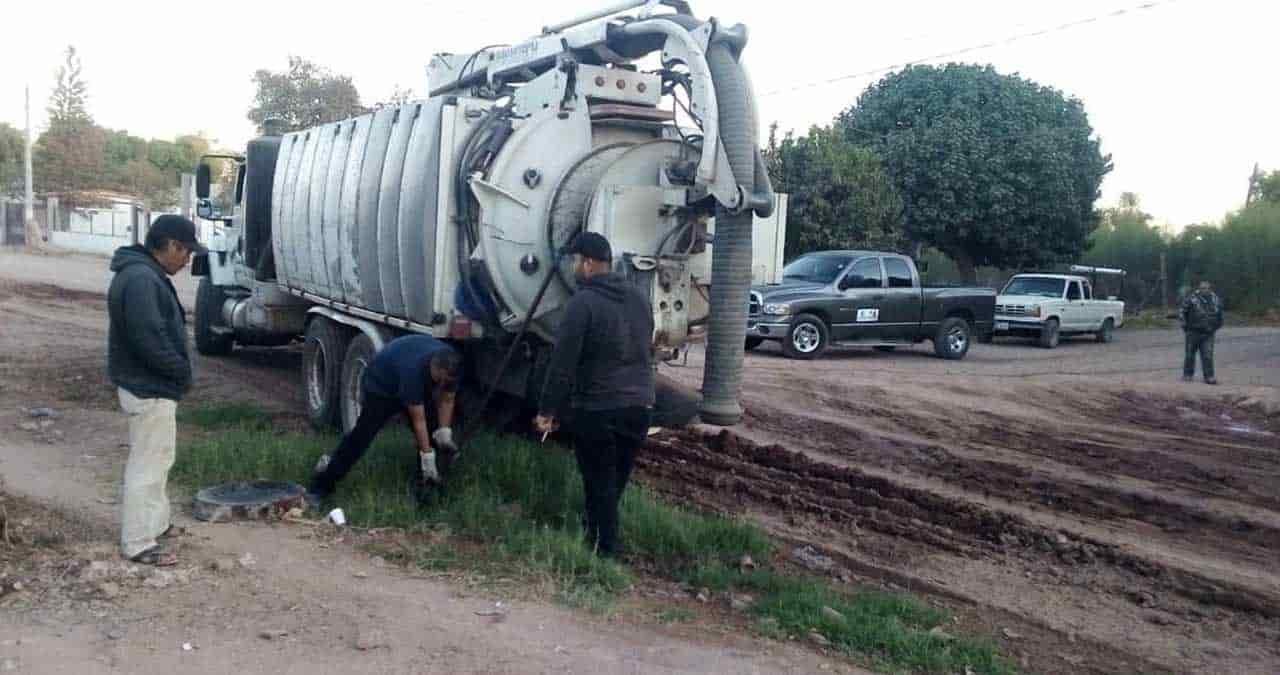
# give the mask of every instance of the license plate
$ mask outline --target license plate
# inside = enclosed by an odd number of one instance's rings
[[[995,331],[1005,331],[1009,330],[1009,322],[995,322]]]

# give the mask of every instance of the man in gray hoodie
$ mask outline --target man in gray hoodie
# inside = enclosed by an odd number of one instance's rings
[[[575,454],[583,480],[585,499],[585,522],[587,538],[600,555],[611,557],[618,553],[619,503],[633,469],[635,453],[646,437],[655,400],[655,377],[652,353],[654,323],[650,302],[633,283],[612,271],[612,250],[606,238],[596,233],[579,233],[568,252],[574,254],[577,290],[564,308],[535,428],[545,434],[557,429],[561,418],[571,409]]]
[[[161,566],[178,564],[177,557],[157,541],[174,533],[166,490],[168,473],[175,459],[176,437],[176,404],[191,386],[192,370],[186,339],[185,313],[170,278],[188,265],[193,253],[201,250],[193,222],[176,215],[162,215],[151,224],[144,245],[120,247],[109,265],[114,274],[108,293],[109,326],[108,375],[117,388],[120,403],[129,420],[130,448],[123,483],[121,546],[124,557],[139,563]]]

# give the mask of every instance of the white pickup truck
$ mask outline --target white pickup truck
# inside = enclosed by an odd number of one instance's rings
[[[995,335],[1010,335],[1036,338],[1041,348],[1055,348],[1063,336],[1093,334],[1099,342],[1111,342],[1114,330],[1123,324],[1124,302],[1114,299],[1101,300],[1093,298],[1093,287],[1089,280],[1082,276],[1047,274],[1020,274],[1013,276],[997,297],[995,309]]]

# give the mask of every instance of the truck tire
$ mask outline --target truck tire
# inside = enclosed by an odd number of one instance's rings
[[[783,354],[790,358],[808,360],[819,356],[827,347],[829,343],[829,330],[823,320],[813,314],[800,314],[793,320],[785,338],[782,342]]]
[[[359,416],[362,403],[362,379],[376,352],[372,340],[365,334],[359,333],[349,343],[342,363],[339,407],[340,429],[345,434],[353,429]]]
[[[234,345],[234,337],[232,333],[215,331],[221,324],[222,307],[226,299],[225,295],[221,288],[213,284],[209,276],[203,276],[198,285],[194,321],[195,341],[198,353],[208,356],[224,356],[230,354]]]
[[[1052,349],[1059,345],[1060,339],[1060,325],[1058,319],[1049,319],[1043,326],[1038,341],[1038,345],[1043,348],[1048,349]]]
[[[313,427],[320,430],[332,428],[338,420],[339,393],[341,384],[342,364],[347,347],[347,333],[345,329],[324,316],[315,316],[309,322],[306,330],[302,364],[303,398],[309,420]]]
[[[1100,343],[1109,343],[1113,341],[1114,321],[1110,318],[1106,318],[1103,323],[1100,329],[1096,334],[1096,340]]]
[[[939,325],[933,340],[935,353],[938,357],[949,360],[961,360],[966,355],[971,343],[971,330],[969,324],[963,317],[946,317]]]
[[[744,347],[747,352],[755,349],[763,343],[764,339],[759,337],[746,337]]]

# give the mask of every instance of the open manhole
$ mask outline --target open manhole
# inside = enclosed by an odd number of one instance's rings
[[[297,484],[285,482],[258,480],[233,482],[205,488],[197,492],[194,501],[194,516],[198,519],[211,522],[228,522],[238,520],[261,520],[283,517],[291,508],[304,508],[304,488]]]

